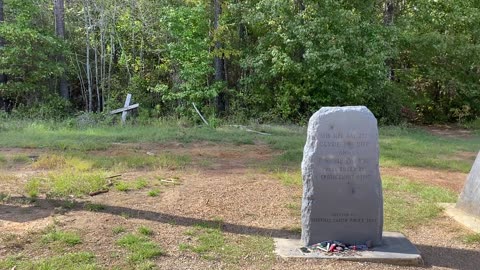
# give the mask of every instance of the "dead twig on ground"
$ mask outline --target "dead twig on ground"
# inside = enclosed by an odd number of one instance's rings
[[[94,196],[105,193],[109,192],[109,189],[105,189],[97,191],[93,192],[90,192],[89,194],[90,196]]]
[[[257,131],[253,130],[245,126],[241,125],[229,125],[229,127],[233,127],[238,128],[244,130],[248,132],[256,133],[257,134],[269,136],[273,134]]]

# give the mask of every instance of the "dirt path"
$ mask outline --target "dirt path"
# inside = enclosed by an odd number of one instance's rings
[[[429,126],[425,126],[421,127],[421,128],[434,135],[443,137],[452,138],[468,139],[472,138],[472,131],[461,127],[462,126],[454,125],[427,125]]]

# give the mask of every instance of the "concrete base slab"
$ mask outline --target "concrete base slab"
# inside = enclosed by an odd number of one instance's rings
[[[462,210],[455,207],[455,204],[451,203],[441,203],[440,206],[444,208],[446,214],[467,228],[471,230],[476,233],[480,233],[480,217],[477,217],[465,212]]]
[[[303,253],[300,249],[303,245],[300,239],[293,239],[275,238],[275,251],[278,256],[285,258],[305,258],[328,259],[368,262],[384,263],[400,265],[423,265],[423,260],[418,250],[403,234],[394,232],[383,232],[383,241],[382,245],[371,249],[367,251],[358,251],[334,253],[328,253],[317,251],[309,253]]]

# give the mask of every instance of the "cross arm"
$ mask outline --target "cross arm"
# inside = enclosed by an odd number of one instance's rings
[[[115,114],[122,113],[122,112],[131,110],[139,107],[139,103],[135,104],[122,108],[111,111],[110,114]]]

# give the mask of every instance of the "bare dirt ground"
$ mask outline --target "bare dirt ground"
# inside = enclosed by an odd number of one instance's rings
[[[146,144],[122,144],[107,153],[97,152],[91,154],[100,155],[104,154],[113,155],[131,151],[158,153],[166,151],[178,154],[189,154],[196,163],[206,159],[210,162],[204,166],[196,165],[180,170],[131,171],[122,175],[123,180],[133,179],[138,175],[176,180],[182,184],[166,186],[158,197],[149,197],[146,190],[123,192],[113,191],[93,197],[77,199],[78,205],[71,210],[60,207],[65,201],[51,200],[40,197],[35,204],[26,203],[22,196],[22,185],[28,177],[39,172],[34,170],[13,168],[0,172],[6,180],[0,183],[1,190],[13,196],[7,203],[0,202],[0,259],[20,253],[26,254],[30,259],[51,256],[56,251],[40,247],[35,240],[39,238],[39,232],[52,224],[64,230],[81,231],[83,243],[65,251],[85,250],[95,253],[99,264],[108,267],[116,264],[126,251],[114,243],[119,237],[112,232],[114,226],[122,226],[133,233],[141,224],[154,230],[153,240],[166,251],[166,255],[158,257],[154,262],[162,269],[323,269],[404,269],[404,267],[379,264],[275,258],[273,260],[250,253],[235,266],[218,259],[205,259],[190,251],[180,250],[179,245],[191,243],[192,238],[184,233],[196,224],[222,219],[222,231],[235,242],[252,235],[271,237],[294,236],[296,228],[300,227],[300,216],[292,213],[285,204],[301,201],[301,187],[285,187],[272,174],[253,169],[249,165],[267,161],[277,154],[265,145],[252,145],[242,146],[201,143],[191,145],[173,144],[164,145]],[[461,237],[469,232],[447,217],[443,216],[427,224],[423,224],[412,230],[403,231],[420,250],[429,269],[480,269],[480,244],[463,244]],[[410,179],[446,187],[459,192],[465,180],[466,174],[411,168],[382,168],[382,174],[406,177]],[[84,210],[82,205],[87,202],[105,205],[104,209],[94,212]],[[16,149],[7,149],[11,152]]]
[[[451,138],[459,138],[468,139],[472,137],[472,131],[461,127],[457,125],[428,125],[421,128],[423,129],[434,135],[446,137]]]

